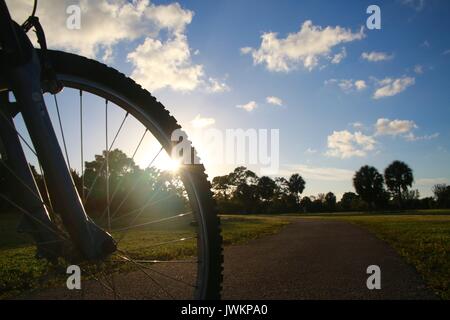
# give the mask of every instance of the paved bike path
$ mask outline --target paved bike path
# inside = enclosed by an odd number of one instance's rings
[[[435,299],[436,297],[425,287],[424,283],[412,267],[406,264],[391,247],[362,228],[346,222],[315,219],[295,219],[293,223],[287,226],[278,234],[249,242],[244,245],[229,247],[225,249],[224,299]],[[368,275],[365,271],[369,265],[378,265],[381,270],[381,290],[368,290],[366,283]]]
[[[425,287],[424,283],[412,267],[406,264],[391,247],[364,229],[346,222],[315,219],[293,218],[292,223],[286,226],[277,234],[250,241],[246,244],[226,247],[224,251],[225,259],[223,293],[223,299],[435,299],[436,297]],[[150,282],[142,272],[133,272],[115,276],[116,286],[125,297],[139,299],[158,297],[169,298],[161,288]],[[84,283],[86,289],[84,297],[78,292],[70,291],[65,288],[51,289],[26,297],[37,299],[110,299],[114,298],[110,292],[94,281]],[[162,271],[180,280],[189,281],[195,274],[195,269],[184,264],[168,264]],[[367,275],[366,270],[369,265],[378,265],[381,269],[381,290],[369,290],[366,285]],[[172,293],[171,297],[180,298],[189,293],[188,288],[164,277],[160,277],[156,280]]]

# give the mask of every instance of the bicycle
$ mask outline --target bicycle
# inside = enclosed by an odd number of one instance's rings
[[[21,26],[12,20],[5,1],[0,0],[0,150],[0,166],[9,178],[8,182],[14,190],[11,195],[0,193],[0,198],[21,215],[19,230],[31,236],[37,249],[37,258],[44,259],[51,265],[74,263],[80,264],[89,284],[98,291],[99,284],[108,293],[108,297],[125,298],[119,291],[120,283],[131,296],[139,285],[145,298],[172,298],[219,299],[222,279],[222,241],[218,217],[209,182],[201,164],[182,164],[176,176],[155,168],[152,163],[165,151],[169,156],[179,141],[171,140],[171,133],[181,128],[166,109],[147,91],[118,71],[98,62],[73,54],[47,49],[44,31],[36,15],[37,1],[29,18]],[[86,104],[99,105],[101,100],[104,106],[105,118],[105,148],[95,164],[86,162],[84,149],[86,133],[84,124]],[[80,175],[70,166],[70,158],[59,105],[62,98],[69,104],[78,104],[79,116]],[[143,131],[121,172],[111,170],[112,157],[124,155],[113,148],[129,118],[141,126]],[[145,169],[140,168],[133,162],[148,135],[159,144],[157,153]],[[123,114],[123,119],[109,142],[108,114],[114,110]],[[47,106],[51,98],[55,104],[61,137],[57,136]],[[27,141],[15,126],[18,115],[22,117],[31,141]],[[30,29],[35,30],[40,48],[34,48],[27,35]],[[40,175],[31,170],[27,154],[36,157],[35,163],[40,169]],[[180,269],[189,264],[187,275]],[[141,239],[147,239],[148,246],[144,247]],[[128,243],[124,242],[127,237],[132,239]],[[149,284],[142,285],[144,278]],[[136,284],[129,282],[135,278]]]

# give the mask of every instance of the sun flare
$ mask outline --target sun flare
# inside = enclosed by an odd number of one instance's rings
[[[173,173],[174,173],[178,172],[181,167],[181,163],[180,160],[170,158],[161,165],[162,168],[161,169],[165,171],[169,171]]]

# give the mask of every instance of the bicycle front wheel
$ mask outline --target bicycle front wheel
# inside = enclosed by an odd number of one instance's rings
[[[47,56],[64,88],[63,92],[53,96],[46,94],[46,103],[49,109],[55,105],[53,116],[55,128],[59,128],[61,147],[65,152],[67,162],[73,173],[73,177],[88,214],[94,221],[112,234],[118,244],[118,252],[99,265],[83,265],[82,269],[88,273],[84,296],[90,298],[101,298],[220,299],[223,256],[219,220],[208,180],[203,165],[173,163],[169,156],[174,145],[170,135],[181,127],[163,106],[149,93],[129,78],[104,64],[77,55],[56,51],[47,51]],[[35,175],[42,180],[45,188],[45,171]],[[43,201],[51,208],[51,194]],[[106,293],[98,295],[100,286]],[[90,286],[93,292],[90,296],[87,290]],[[0,91],[9,90],[6,84]],[[100,141],[103,147],[93,146]],[[79,150],[80,162],[75,150]],[[73,119],[76,114],[79,121]]]

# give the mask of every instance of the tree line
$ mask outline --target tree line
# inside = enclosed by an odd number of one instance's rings
[[[433,186],[434,197],[421,198],[418,190],[411,189],[414,180],[413,171],[407,164],[401,161],[394,161],[381,173],[374,167],[366,165],[355,172],[353,179],[354,191],[345,192],[339,202],[333,192],[323,193],[313,196],[302,196],[307,182],[300,174],[296,173],[288,177],[276,177],[260,176],[243,166],[238,167],[226,175],[214,177],[212,181],[213,193],[220,213],[256,214],[261,213],[293,213],[302,212],[307,213],[330,212],[444,208],[450,208],[450,186],[443,184]],[[187,206],[187,198],[182,182],[176,176],[153,167],[142,169],[120,149],[104,151],[91,162],[86,162],[83,176],[72,170],[72,176],[79,193],[83,196],[88,213],[95,218],[103,218],[107,207],[107,195],[106,180],[109,179],[110,211],[119,217],[143,208],[147,211],[169,214],[183,211]],[[0,166],[0,193],[13,199],[21,194],[11,181],[15,181],[2,164]],[[31,167],[44,202],[50,205],[45,186],[44,177]],[[0,197],[0,209],[11,209],[10,204]],[[108,156],[108,171],[105,165],[106,156]]]
[[[339,202],[333,192],[321,193],[316,196],[302,196],[306,183],[302,176],[298,174],[293,174],[288,178],[279,177],[273,178],[265,176],[259,177],[252,171],[244,167],[239,167],[229,174],[213,178],[212,183],[214,195],[220,212],[249,214],[256,213],[292,213],[299,212],[310,213],[348,211],[398,210],[409,209],[450,208],[450,186],[443,184],[433,186],[434,197],[421,198],[418,190],[411,189],[414,180],[413,171],[407,164],[401,161],[393,161],[384,171],[382,175],[375,167],[366,165],[355,172],[353,179],[354,192],[350,191],[343,194]]]

